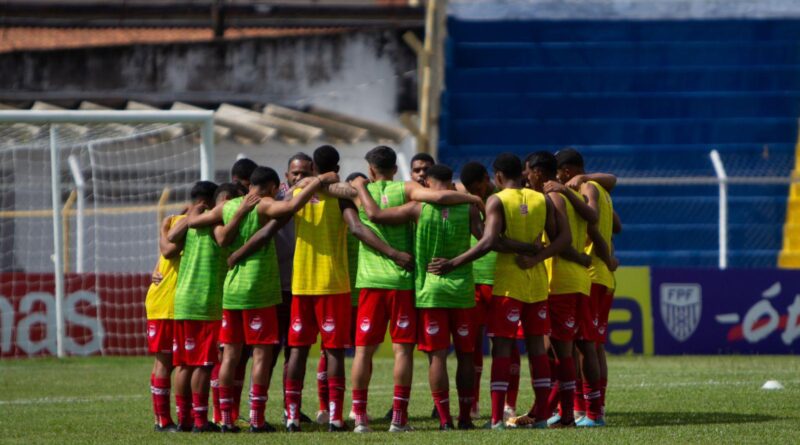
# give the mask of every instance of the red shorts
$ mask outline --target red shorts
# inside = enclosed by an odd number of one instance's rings
[[[388,323],[391,337],[393,343],[403,343],[412,344],[416,342],[417,312],[415,308],[415,300],[414,291],[408,290],[366,289],[360,291],[359,302],[356,323],[356,331],[355,342],[356,346],[371,346],[383,343]]]
[[[230,310],[224,309],[219,340],[221,344],[273,345],[279,343],[279,329],[276,305],[264,308],[237,310]]]
[[[153,354],[158,353],[171,354],[173,349],[173,334],[174,320],[170,319],[157,319],[155,320],[147,320],[147,331],[148,351]]]
[[[174,329],[173,358],[173,366],[210,366],[219,362],[218,351],[218,337],[222,321],[175,320]]]
[[[420,308],[419,313],[419,323],[418,350],[428,352],[450,348],[450,337],[452,334],[453,344],[457,352],[470,353],[474,352],[476,329],[474,322],[473,309],[443,308]]]
[[[579,319],[579,330],[576,339],[586,341],[596,342],[599,336],[598,332],[599,320],[599,308],[601,295],[605,294],[606,290],[605,286],[599,285],[593,283],[590,292],[590,296],[579,299],[578,311]]]
[[[560,294],[550,295],[548,299],[548,304],[550,319],[551,333],[550,335],[553,339],[568,342],[574,340],[578,331],[579,327],[578,303],[580,299],[586,299],[587,296],[577,293],[572,293],[568,294]]]
[[[483,326],[487,325],[489,309],[491,304],[493,286],[484,284],[475,284],[475,302],[476,304],[473,310],[474,312],[474,321],[477,326]]]
[[[596,340],[600,343],[604,344],[607,342],[608,332],[608,323],[610,311],[612,307],[614,294],[612,290],[607,289],[605,294],[600,298],[599,313],[599,322],[597,332],[598,336]]]
[[[310,346],[316,342],[317,334],[321,333],[322,347],[329,349],[339,349],[351,347],[351,312],[350,293],[330,295],[294,295],[292,301],[288,342],[290,347]]]
[[[517,331],[520,324],[526,337],[548,335],[550,330],[547,306],[547,300],[535,303],[524,303],[513,298],[494,295],[492,301],[489,313],[488,330],[487,336],[513,339],[517,338]]]

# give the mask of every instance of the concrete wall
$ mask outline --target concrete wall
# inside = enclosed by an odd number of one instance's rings
[[[309,103],[338,109],[342,112],[372,117],[378,120],[396,120],[397,110],[415,108],[415,73],[416,61],[411,51],[400,39],[401,31],[395,30],[340,31],[333,34],[302,37],[241,39],[218,42],[90,48],[70,50],[6,53],[0,55],[0,101],[13,102],[37,100],[60,101],[67,106],[84,99],[121,105],[126,99],[165,104],[175,101],[184,101],[201,105],[229,101],[246,104],[272,102],[296,107]]]

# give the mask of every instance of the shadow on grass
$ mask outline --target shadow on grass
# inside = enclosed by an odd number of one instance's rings
[[[722,412],[618,412],[608,413],[608,425],[629,427],[644,426],[669,426],[715,424],[740,423],[758,423],[778,420],[779,417],[760,414],[746,414]]]

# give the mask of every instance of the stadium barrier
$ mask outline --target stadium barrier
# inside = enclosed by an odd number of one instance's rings
[[[616,274],[618,284],[609,324],[608,351],[614,354],[668,355],[673,354],[793,354],[800,349],[800,271],[772,269],[669,269],[642,267],[622,267]],[[66,274],[64,306],[65,335],[64,346],[66,355],[142,355],[146,353],[146,332],[144,297],[151,278],[145,274]],[[57,355],[56,333],[55,278],[52,274],[0,273],[0,347],[3,358]],[[391,348],[383,347],[378,355],[391,357]],[[489,352],[487,339],[483,353]]]

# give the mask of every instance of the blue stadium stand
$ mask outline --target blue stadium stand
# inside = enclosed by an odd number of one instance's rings
[[[800,21],[526,21],[477,22],[449,20],[446,53],[446,89],[442,98],[439,159],[457,169],[470,159],[490,164],[496,154],[508,150],[522,155],[537,150],[573,146],[584,152],[588,170],[613,172],[622,177],[715,176],[707,152],[717,148],[731,176],[788,176],[793,168],[800,106]],[[625,231],[615,239],[618,256],[626,265],[689,266],[717,267],[718,207],[716,185],[634,186],[619,185],[612,195]],[[729,192],[729,265],[733,267],[775,267],[782,243],[788,185],[731,185]]]

